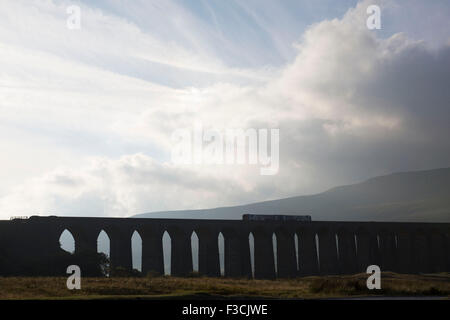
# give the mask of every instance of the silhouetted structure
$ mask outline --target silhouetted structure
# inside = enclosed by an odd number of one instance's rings
[[[321,221],[303,222],[220,220],[118,218],[48,217],[34,216],[28,219],[18,219],[10,221],[0,221],[0,273],[5,274],[31,274],[48,275],[65,273],[68,260],[77,265],[76,255],[94,255],[97,251],[97,238],[102,229],[110,237],[110,259],[112,267],[132,268],[131,238],[134,231],[138,231],[142,239],[142,270],[145,275],[148,271],[164,274],[162,237],[168,231],[171,239],[171,274],[181,276],[189,274],[193,270],[192,261],[191,236],[194,230],[199,239],[199,273],[211,276],[220,276],[218,237],[221,232],[224,238],[224,253],[225,277],[252,277],[249,238],[250,232],[254,239],[254,278],[268,278],[328,274],[347,274],[365,271],[368,265],[375,264],[380,266],[382,271],[391,271],[403,273],[435,272],[450,271],[450,223],[340,222],[329,222]],[[75,240],[75,255],[62,254],[59,241],[61,233],[66,229],[71,232]],[[276,238],[275,251],[273,245],[274,234]],[[83,269],[83,260],[79,265]]]

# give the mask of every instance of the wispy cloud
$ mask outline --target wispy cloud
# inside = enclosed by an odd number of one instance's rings
[[[295,22],[289,8],[268,3],[257,5],[251,2],[206,3],[197,8],[170,1],[114,1],[82,2],[82,30],[70,31],[66,27],[68,1],[18,1],[1,3],[0,18],[0,140],[4,155],[0,160],[0,206],[4,216],[31,213],[126,215],[146,211],[228,205],[313,192],[340,183],[344,183],[392,171],[444,166],[450,164],[450,147],[447,141],[450,97],[446,86],[450,81],[450,48],[442,41],[431,45],[402,29],[406,33],[368,31],[365,25],[367,1],[347,10],[342,17],[324,17],[303,29]],[[176,167],[170,163],[171,135],[176,129],[190,127],[197,121],[214,128],[280,128],[280,170],[277,176],[261,177],[256,166],[206,166]],[[388,9],[386,25],[396,9]],[[258,63],[247,62],[253,55]],[[267,51],[258,58],[258,49]],[[291,39],[297,33],[295,47]],[[225,13],[217,10],[226,5]],[[282,24],[275,20],[285,18]]]

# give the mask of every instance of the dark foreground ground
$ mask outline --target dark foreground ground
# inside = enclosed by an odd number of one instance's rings
[[[258,280],[194,277],[185,278],[169,277],[117,278],[81,278],[81,290],[68,290],[66,286],[67,278],[52,277],[48,278],[14,277],[0,278],[0,299],[151,299],[262,299],[287,299],[360,298],[364,299],[388,297],[392,299],[398,298],[425,299],[435,297],[450,299],[450,273],[446,273],[422,275],[407,275],[391,273],[382,273],[381,290],[368,290],[366,286],[367,274],[360,274],[345,276],[308,277],[285,280]]]

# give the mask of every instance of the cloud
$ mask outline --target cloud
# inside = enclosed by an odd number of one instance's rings
[[[363,2],[354,9],[349,10],[341,20],[324,21],[313,26],[307,31],[298,46],[298,54],[293,64],[287,67],[277,84],[291,107],[292,113],[297,115],[309,129],[303,130],[299,124],[297,132],[292,132],[295,153],[292,157],[308,161],[308,155],[304,150],[312,150],[309,161],[330,171],[341,171],[349,175],[364,177],[364,172],[375,174],[392,171],[444,166],[448,166],[450,151],[444,137],[450,133],[448,125],[449,115],[448,103],[450,96],[445,84],[450,80],[450,47],[444,46],[436,50],[429,48],[425,42],[412,40],[402,33],[395,34],[386,39],[378,38],[376,34],[366,29],[362,20],[367,2]],[[301,138],[309,130],[308,139]]]
[[[0,207],[5,215],[28,215],[35,212],[61,214],[125,216],[146,211],[188,209],[253,202],[320,191],[334,185],[358,181],[371,176],[397,171],[449,166],[450,161],[448,91],[446,87],[450,80],[450,46],[442,45],[437,48],[399,32],[385,37],[365,27],[367,0],[348,10],[344,17],[320,21],[307,28],[294,47],[295,57],[287,64],[267,74],[258,70],[237,69],[228,66],[202,41],[211,35],[204,34],[170,44],[148,31],[154,26],[136,24],[96,8],[83,7],[86,24],[83,33],[69,34],[58,27],[66,17],[59,12],[66,2],[58,5],[51,1],[39,2],[19,16],[29,18],[29,24],[16,30],[22,39],[13,36],[5,23],[0,24],[0,44],[1,132],[12,134],[16,145],[31,148],[34,152],[17,151],[9,141],[9,156],[2,160],[0,170],[8,175],[17,157],[24,166],[41,168],[26,180],[24,174],[10,183],[11,187],[0,189]],[[276,176],[260,176],[258,166],[176,166],[170,163],[171,135],[178,128],[190,128],[199,121],[207,128],[280,128],[280,171]],[[161,68],[156,74],[141,72],[148,67],[145,61],[164,65],[182,79],[180,87],[164,83],[164,73]],[[26,3],[18,1],[1,18],[12,23]],[[183,26],[192,31],[203,25],[177,6],[178,15],[191,19]],[[36,40],[44,17],[54,32],[47,30],[41,41]],[[39,163],[34,165],[32,155],[42,151]],[[12,140],[4,135],[0,141]],[[198,50],[191,51],[196,41]],[[78,50],[81,43],[87,50]]]
[[[218,171],[210,171],[196,170],[191,167],[178,167],[168,163],[160,163],[143,154],[126,155],[116,160],[104,158],[93,158],[88,166],[76,169],[58,168],[40,177],[31,179],[22,185],[13,189],[8,195],[0,199],[0,206],[6,216],[41,214],[52,214],[94,216],[126,216],[144,211],[148,208],[160,210],[176,206],[188,208],[197,208],[199,204],[213,206],[219,203],[225,205],[227,200],[238,198],[246,192],[245,181],[235,177],[227,177]]]

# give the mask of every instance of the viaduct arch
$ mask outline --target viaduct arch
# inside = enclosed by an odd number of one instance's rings
[[[64,230],[68,230],[75,239],[75,253],[88,252],[97,252],[97,239],[102,229],[110,238],[110,254],[111,266],[132,269],[131,237],[137,231],[142,240],[142,273],[155,272],[164,275],[163,235],[166,231],[171,237],[171,275],[184,276],[193,271],[191,237],[194,231],[198,238],[198,266],[200,274],[215,277],[221,276],[218,238],[220,233],[224,240],[224,276],[252,278],[252,270],[250,258],[249,235],[254,235],[254,277],[264,279],[285,278],[310,275],[347,274],[365,271],[368,265],[377,264],[384,271],[411,273],[450,271],[450,223],[354,222],[341,222],[319,221],[300,222],[223,220],[120,218],[67,217],[34,217],[0,222],[0,247],[7,245],[19,256],[25,254],[34,260],[47,259],[60,250],[59,237]],[[276,246],[274,251],[272,238],[275,234]]]

